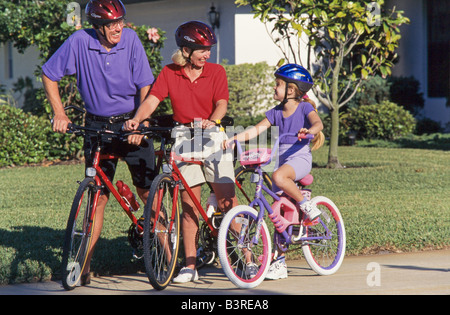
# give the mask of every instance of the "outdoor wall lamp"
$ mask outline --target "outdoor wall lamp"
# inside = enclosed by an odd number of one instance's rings
[[[212,4],[210,10],[208,13],[208,18],[213,30],[220,27],[220,13],[216,11],[216,9],[213,3]]]

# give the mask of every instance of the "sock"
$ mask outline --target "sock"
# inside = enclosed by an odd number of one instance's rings
[[[276,261],[283,261],[284,263],[285,259],[285,256],[281,256],[277,258]]]
[[[302,205],[308,201],[305,197],[302,201],[298,202],[299,207],[301,205]]]

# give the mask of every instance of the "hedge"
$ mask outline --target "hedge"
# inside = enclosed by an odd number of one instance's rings
[[[82,139],[76,138],[72,135],[66,134],[60,134],[53,132],[50,121],[46,118],[40,117],[25,113],[23,110],[7,105],[0,105],[0,167],[9,166],[16,166],[28,164],[40,163],[45,160],[68,159],[75,157],[82,148]]]

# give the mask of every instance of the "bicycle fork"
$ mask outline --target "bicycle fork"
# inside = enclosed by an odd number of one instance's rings
[[[258,245],[260,236],[261,234],[261,230],[264,218],[263,215],[258,215],[258,218],[256,219],[256,226],[255,233],[250,241],[246,238],[247,232],[251,225],[255,224],[254,222],[250,222],[250,218],[241,217],[237,217],[235,221],[237,222],[235,223],[240,225],[239,239],[238,243],[238,247],[242,249],[246,248],[251,251],[251,245]]]

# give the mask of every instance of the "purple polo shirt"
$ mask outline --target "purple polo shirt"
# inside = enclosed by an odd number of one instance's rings
[[[53,81],[60,81],[62,77],[69,75],[76,75],[78,89],[85,103],[86,111],[91,114],[101,116],[111,116],[118,115],[132,111],[140,105],[139,89],[152,84],[154,79],[145,51],[136,33],[128,28],[124,28],[120,42],[108,52],[101,45],[94,29],[86,29],[80,30],[71,35],[42,67],[43,73]]]

